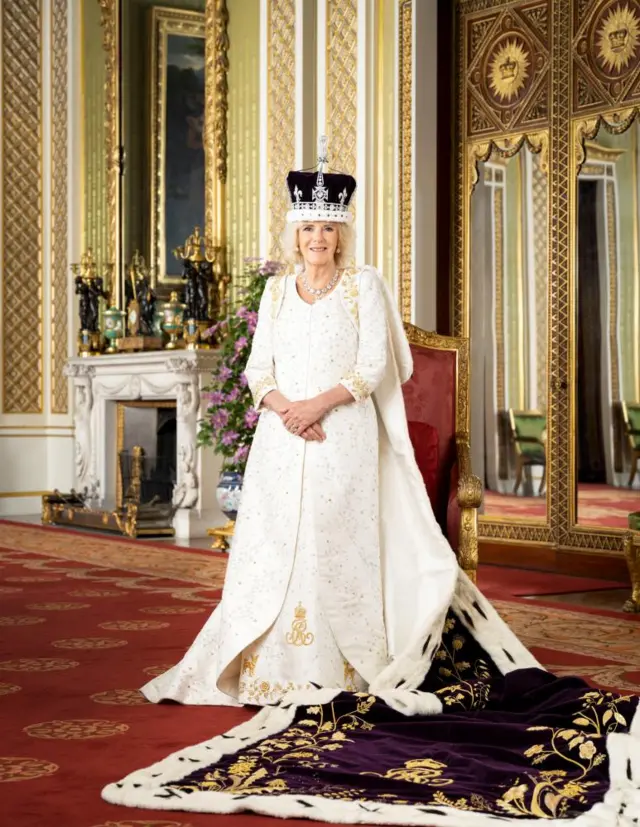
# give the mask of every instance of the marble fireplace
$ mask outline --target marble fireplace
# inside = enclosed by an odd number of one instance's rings
[[[107,355],[91,358],[70,358],[65,371],[72,380],[74,392],[75,458],[75,486],[77,491],[86,491],[107,503],[116,503],[121,495],[118,451],[123,448],[124,421],[125,411],[140,411],[140,416],[131,415],[127,425],[133,437],[144,443],[144,430],[151,420],[141,418],[144,408],[158,411],[154,422],[159,422],[172,433],[163,442],[164,450],[175,450],[172,466],[175,482],[172,495],[176,511],[173,524],[177,538],[186,539],[206,536],[206,529],[220,526],[226,522],[216,501],[215,490],[221,470],[221,458],[210,449],[197,449],[197,424],[202,415],[202,392],[217,361],[217,354],[210,351],[155,351]],[[146,450],[153,450],[153,444],[147,443]]]

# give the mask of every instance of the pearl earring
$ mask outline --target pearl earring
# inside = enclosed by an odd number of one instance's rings
[[[299,246],[296,246],[295,248],[295,252],[299,253],[300,251]]]
[[[339,253],[341,252],[339,247],[337,248],[336,249],[336,253],[340,254]]]

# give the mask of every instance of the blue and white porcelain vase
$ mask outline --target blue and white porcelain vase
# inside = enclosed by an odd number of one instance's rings
[[[216,489],[216,498],[221,510],[228,520],[235,521],[236,519],[241,497],[243,475],[239,472],[227,470],[223,470]]]

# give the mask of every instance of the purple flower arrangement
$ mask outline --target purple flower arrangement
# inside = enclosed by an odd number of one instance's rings
[[[277,273],[282,266],[276,262],[254,258],[245,260],[247,287],[243,290],[239,306],[229,311],[227,316],[205,332],[205,336],[214,337],[219,344],[219,364],[203,396],[206,406],[206,415],[199,423],[198,445],[214,447],[215,452],[222,455],[225,470],[243,473],[259,415],[253,407],[253,402],[244,373],[258,319],[258,311],[267,278]]]

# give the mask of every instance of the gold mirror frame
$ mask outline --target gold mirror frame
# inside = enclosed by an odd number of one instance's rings
[[[573,311],[569,317],[569,372],[570,382],[569,421],[570,434],[575,435],[577,426],[577,353],[578,341],[576,320],[577,312],[577,278],[576,269],[577,247],[577,194],[578,176],[586,160],[587,145],[604,129],[613,135],[625,133],[640,116],[640,106],[632,106],[601,113],[590,117],[573,119],[571,123],[571,160],[568,196],[573,219],[570,225],[569,261],[568,266],[569,293],[573,298]],[[597,531],[599,541],[612,548],[622,547],[625,529],[596,528],[579,523],[576,495],[569,502],[569,537],[582,548],[593,542],[592,532]],[[570,490],[577,492],[577,446],[575,438],[571,438],[568,469]]]
[[[205,221],[204,234],[214,246],[221,248],[220,268],[226,274],[226,214],[225,205],[227,172],[228,60],[228,13],[226,0],[205,0],[205,116],[204,135],[205,167]],[[120,126],[118,114],[120,106],[119,59],[118,0],[97,0],[100,6],[106,67],[105,153],[107,160],[107,199],[106,210],[109,244],[108,253],[110,261],[119,262],[124,272],[125,262],[120,261],[121,248],[119,191],[121,183]],[[123,298],[121,292],[123,271],[116,276],[113,299],[116,306],[122,307]]]
[[[462,299],[457,308],[455,336],[470,337],[470,257],[471,253],[470,234],[471,199],[479,177],[478,163],[488,161],[494,153],[504,159],[513,158],[523,147],[540,156],[540,169],[547,177],[547,225],[551,227],[549,181],[549,133],[546,129],[533,132],[499,135],[487,140],[470,142],[463,145],[465,158],[462,212],[464,262],[460,282],[457,287]],[[550,542],[550,497],[551,485],[547,485],[545,518],[521,519],[516,525],[512,518],[479,515],[479,537],[499,539],[526,539],[522,536],[513,538],[514,531],[526,536],[528,542]],[[550,414],[549,421],[549,444],[552,444],[551,390],[549,380],[550,373],[551,317],[548,309],[547,381]],[[553,453],[547,459],[547,474],[549,481],[553,474]],[[547,242],[547,256],[551,273],[551,244]],[[547,286],[548,308],[551,299],[550,279]]]
[[[456,173],[455,180],[454,270],[452,275],[453,333],[460,336],[468,330],[467,234],[466,229],[469,182],[469,143],[501,141],[510,129],[500,128],[475,85],[469,67],[478,54],[489,55],[488,41],[503,36],[500,26],[516,10],[530,10],[526,21],[520,14],[517,24],[529,31],[538,26],[536,45],[540,58],[540,74],[549,71],[543,93],[534,101],[529,98],[526,111],[514,100],[513,117],[523,123],[527,118],[548,131],[550,244],[549,321],[549,421],[548,526],[540,526],[512,523],[480,523],[480,539],[544,546],[565,551],[624,555],[625,531],[575,524],[575,456],[571,429],[576,420],[573,389],[575,362],[575,286],[573,268],[576,211],[575,198],[577,167],[583,158],[582,141],[603,117],[619,130],[640,102],[640,91],[629,92],[624,84],[596,87],[583,67],[589,56],[584,32],[590,27],[601,26],[608,9],[606,0],[577,4],[563,0],[541,0],[532,13],[524,0],[456,0],[457,111]],[[629,94],[627,107],[614,109],[609,98]],[[521,135],[526,129],[516,130],[514,122],[510,130]],[[542,104],[535,113],[532,109],[540,100]]]

